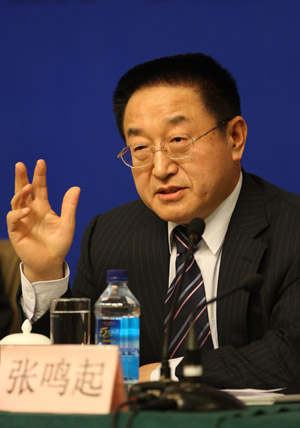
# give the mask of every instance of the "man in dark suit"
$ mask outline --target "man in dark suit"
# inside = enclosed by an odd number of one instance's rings
[[[172,231],[177,224],[189,224],[194,217],[204,218],[206,225],[203,238],[195,252],[195,257],[203,275],[206,296],[211,297],[238,286],[245,277],[252,273],[261,273],[264,279],[261,291],[254,293],[239,292],[207,309],[214,349],[203,350],[203,380],[212,385],[224,388],[284,388],[288,391],[300,391],[300,225],[300,197],[281,190],[259,178],[241,171],[241,161],[247,134],[247,125],[241,116],[239,95],[233,77],[211,58],[200,54],[189,54],[155,60],[136,67],[122,77],[114,94],[114,110],[119,130],[127,145],[118,155],[132,170],[134,181],[141,200],[132,202],[93,219],[83,236],[82,251],[72,291],[75,296],[88,296],[94,302],[105,287],[106,269],[127,268],[129,272],[130,288],[141,304],[141,364],[145,366],[144,372],[155,367],[161,356],[164,316],[164,301],[168,287],[173,280],[176,249],[172,240]],[[64,197],[61,217],[57,217],[50,207],[47,196],[45,163],[41,160],[37,163],[32,185],[28,181],[25,165],[18,163],[16,167],[16,189],[11,211],[7,217],[9,234],[16,251],[23,262],[23,272],[29,285],[38,281],[59,280],[64,277],[63,261],[72,240],[79,189],[71,188]],[[43,330],[47,317],[32,315],[23,301],[24,312],[35,322],[34,329]]]

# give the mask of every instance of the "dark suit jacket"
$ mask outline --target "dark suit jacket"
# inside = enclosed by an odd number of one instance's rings
[[[218,294],[237,287],[246,276],[257,272],[263,274],[264,280],[260,293],[238,292],[217,304],[217,317],[219,350],[203,351],[204,382],[222,388],[264,388],[287,387],[289,392],[300,391],[300,197],[278,188],[255,176],[244,173],[242,189],[225,238],[219,274]],[[105,287],[107,269],[126,268],[129,273],[129,287],[141,304],[141,340],[140,365],[161,360],[164,312],[164,299],[168,285],[169,265],[169,255],[167,235],[167,223],[163,221],[139,200],[119,207],[93,219],[84,234],[78,268],[72,290],[74,296],[89,296],[94,303]]]

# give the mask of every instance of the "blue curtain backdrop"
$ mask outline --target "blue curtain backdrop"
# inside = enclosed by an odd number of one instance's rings
[[[49,194],[53,209],[59,212],[63,194],[70,186],[79,185],[82,189],[78,211],[75,238],[67,259],[74,277],[82,234],[90,219],[95,215],[137,197],[130,171],[115,157],[123,144],[116,130],[111,105],[111,96],[119,77],[131,66],[156,57],[179,53],[200,51],[212,55],[231,71],[237,80],[242,100],[242,111],[250,129],[243,164],[246,170],[260,175],[282,187],[300,194],[299,166],[300,114],[300,0],[61,0],[0,0],[0,138],[1,146],[0,191],[1,199],[0,222],[0,237],[6,238],[6,214],[9,210],[14,184],[14,164],[22,159],[27,165],[31,177],[36,159],[43,158],[47,161]]]

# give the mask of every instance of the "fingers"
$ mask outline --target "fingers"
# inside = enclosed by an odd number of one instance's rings
[[[26,207],[28,204],[28,202],[31,202],[31,197],[32,185],[30,184],[26,184],[25,186],[18,191],[16,193],[13,198],[12,197],[11,204],[12,210],[14,210]]]
[[[37,161],[35,168],[32,184],[32,193],[35,198],[48,199],[48,195],[46,181],[46,164],[44,160],[41,159]],[[27,171],[25,164],[22,162],[18,162],[15,166],[15,194],[17,194],[29,183]],[[32,200],[31,195],[28,195],[29,199],[26,201],[29,202]]]
[[[22,220],[28,216],[30,212],[30,208],[29,207],[25,207],[25,208],[18,209],[13,211],[10,211],[7,215],[7,224],[9,233],[13,232],[17,229],[19,225],[21,220]]]
[[[46,180],[46,164],[44,160],[40,159],[41,160],[38,160],[35,167],[33,179],[32,183],[33,187],[33,194],[34,198],[45,199],[43,200],[48,200],[48,194]]]
[[[77,206],[81,189],[78,187],[71,187],[66,193],[63,199],[61,211],[61,217],[64,222],[74,222],[75,224],[75,218]]]
[[[21,162],[17,162],[15,166],[15,193],[16,193],[29,183],[27,172],[25,164]]]

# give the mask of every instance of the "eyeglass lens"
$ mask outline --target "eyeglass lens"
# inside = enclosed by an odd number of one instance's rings
[[[163,140],[160,146],[167,156],[173,159],[177,159],[186,157],[190,155],[192,151],[193,147],[193,143],[192,139],[187,136],[183,135],[176,135]],[[147,165],[152,159],[153,154],[156,148],[146,145],[133,145],[123,152],[122,156],[124,160],[128,165],[136,167]]]

